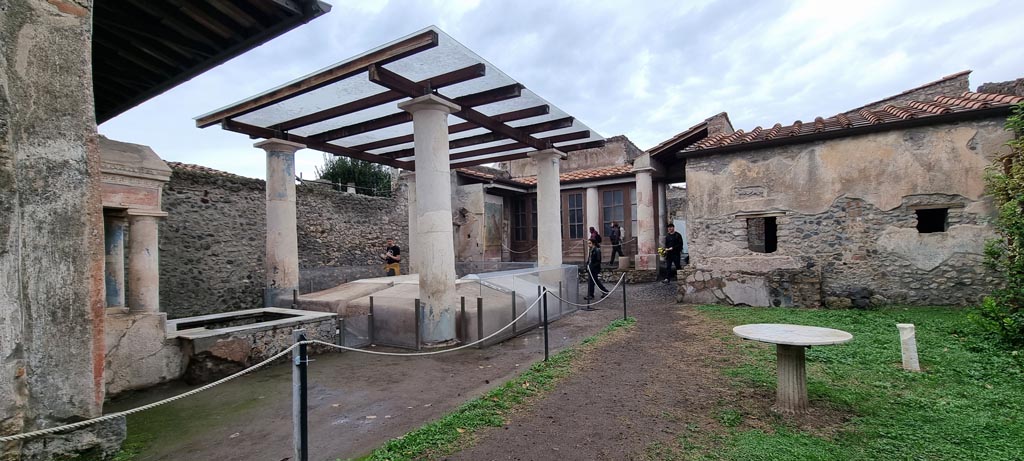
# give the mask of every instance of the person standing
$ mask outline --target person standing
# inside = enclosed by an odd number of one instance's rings
[[[617,222],[613,221],[611,225],[611,229],[609,233],[609,239],[612,246],[612,250],[609,264],[614,265],[616,256],[617,253],[620,257],[624,256],[621,246],[621,237],[622,239],[621,229]]]
[[[400,275],[400,271],[401,251],[399,246],[395,244],[395,240],[392,238],[386,238],[386,244],[385,253],[380,255],[385,264],[384,269],[387,276],[395,276]]]
[[[681,269],[680,261],[683,243],[682,237],[679,233],[675,232],[675,224],[669,223],[667,227],[667,232],[665,239],[666,274],[663,283],[668,283],[672,280],[676,279],[676,271]],[[673,271],[673,264],[675,268]]]
[[[587,276],[588,280],[588,295],[583,299],[590,300],[594,299],[594,291],[595,285],[603,292],[603,296],[607,296],[609,292],[600,280],[598,276],[601,270],[601,259],[600,244],[592,239],[587,241],[590,250],[587,267],[588,272]]]

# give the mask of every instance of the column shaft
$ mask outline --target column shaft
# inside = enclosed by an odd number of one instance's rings
[[[403,259],[407,262],[408,274],[415,274],[419,273],[418,264],[422,259],[421,253],[422,249],[422,245],[418,242],[419,233],[417,216],[418,216],[416,185],[416,177],[415,172],[405,172],[402,176],[406,184],[408,213],[408,238],[402,252],[406,255]]]
[[[638,250],[636,268],[640,270],[656,270],[658,265],[656,250],[658,246],[656,239],[656,224],[654,213],[654,192],[652,180],[652,169],[636,171],[636,180],[638,235]]]
[[[604,236],[604,232],[601,225],[600,214],[601,209],[600,204],[600,198],[599,193],[596,187],[590,187],[586,189],[586,222],[588,233],[591,226]]]
[[[105,216],[104,222],[105,252],[105,260],[104,271],[106,299],[106,307],[125,307],[125,293],[124,234],[125,218],[117,216]]]
[[[416,228],[418,232],[416,239],[416,256],[421,258],[416,264],[418,269],[420,300],[423,311],[421,337],[425,344],[438,345],[455,340],[455,309],[457,298],[455,284],[456,277],[455,268],[454,237],[452,225],[451,191],[447,115],[459,108],[434,95],[427,95],[399,104],[399,107],[413,114],[414,132],[414,148],[416,175]]]
[[[294,154],[302,145],[276,139],[270,139],[254,145],[266,150],[266,258],[265,262],[266,274],[264,300],[264,306],[290,306],[293,290],[298,290],[299,282],[294,159]]]
[[[566,155],[554,149],[549,149],[529,154],[537,162],[537,201],[538,237],[537,242],[539,267],[560,266],[562,262],[562,239],[560,209],[560,160]]]
[[[806,388],[805,355],[805,347],[779,344],[777,348],[777,361],[778,373],[776,411],[788,414],[802,413],[808,409],[808,400]]]
[[[157,216],[137,215],[130,215],[129,220],[129,235],[128,276],[129,290],[127,294],[128,308],[133,312],[159,312],[159,268],[158,245],[158,227]]]

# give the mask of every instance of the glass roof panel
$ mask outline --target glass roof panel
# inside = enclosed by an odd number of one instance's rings
[[[486,70],[484,76],[435,89],[438,94],[451,99],[482,92],[516,83],[513,79],[439,29],[432,26],[320,71],[264,93],[269,94],[296,85],[327,70],[338,68],[359,58],[371,59],[373,53],[408,39],[430,32],[437,33],[437,45],[383,65],[387,69],[411,81],[421,81],[474,65],[483,64]],[[284,95],[265,107],[233,118],[239,122],[265,128],[386,92],[386,88],[370,81],[366,70],[305,93]],[[512,127],[520,127],[568,117],[566,113],[528,89],[523,88],[519,97],[473,107],[477,111],[488,117],[543,105],[549,106],[549,114],[505,122]],[[289,130],[290,134],[309,137],[331,130],[402,113],[397,104],[410,98],[404,97],[400,99]],[[412,123],[407,122],[330,141],[334,145],[350,147],[412,134]],[[571,127],[530,135],[537,139],[589,129],[586,125],[575,119]],[[453,153],[464,152],[512,143],[512,140],[503,140],[453,149]],[[449,135],[452,141],[488,133],[483,127]],[[377,154],[412,148],[412,142],[370,150]],[[592,130],[589,138],[556,143],[561,146],[604,139]],[[486,155],[487,158],[532,151],[532,147]],[[449,126],[466,121],[454,114],[448,118]],[[247,101],[236,104],[242,108]],[[473,159],[459,159],[464,162]],[[231,110],[234,105],[223,110]]]

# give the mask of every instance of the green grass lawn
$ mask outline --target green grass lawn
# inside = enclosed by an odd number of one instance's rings
[[[830,439],[802,432],[781,418],[775,419],[770,430],[726,426],[727,434],[713,437],[714,451],[705,443],[680,440],[689,459],[781,460],[1024,460],[1024,377],[1021,356],[998,347],[994,339],[978,332],[961,310],[938,308],[889,308],[871,311],[849,310],[818,310],[700,306],[700,312],[733,325],[752,323],[787,323],[837,328],[854,334],[853,342],[842,345],[810,348],[807,352],[808,391],[812,407],[830,406],[854,416]],[[725,371],[740,386],[757,386],[775,390],[775,348],[731,337],[722,337],[746,358],[743,365]],[[915,323],[922,373],[903,372],[896,323]]]

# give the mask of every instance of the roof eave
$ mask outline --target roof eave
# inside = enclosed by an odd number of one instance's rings
[[[1004,117],[1011,113],[1012,105],[1001,106],[942,114],[883,123],[795,136],[787,136],[765,141],[751,142],[686,152],[679,152],[675,154],[675,159],[686,159],[768,148],[819,141],[866,134],[931,125],[987,118]]]

